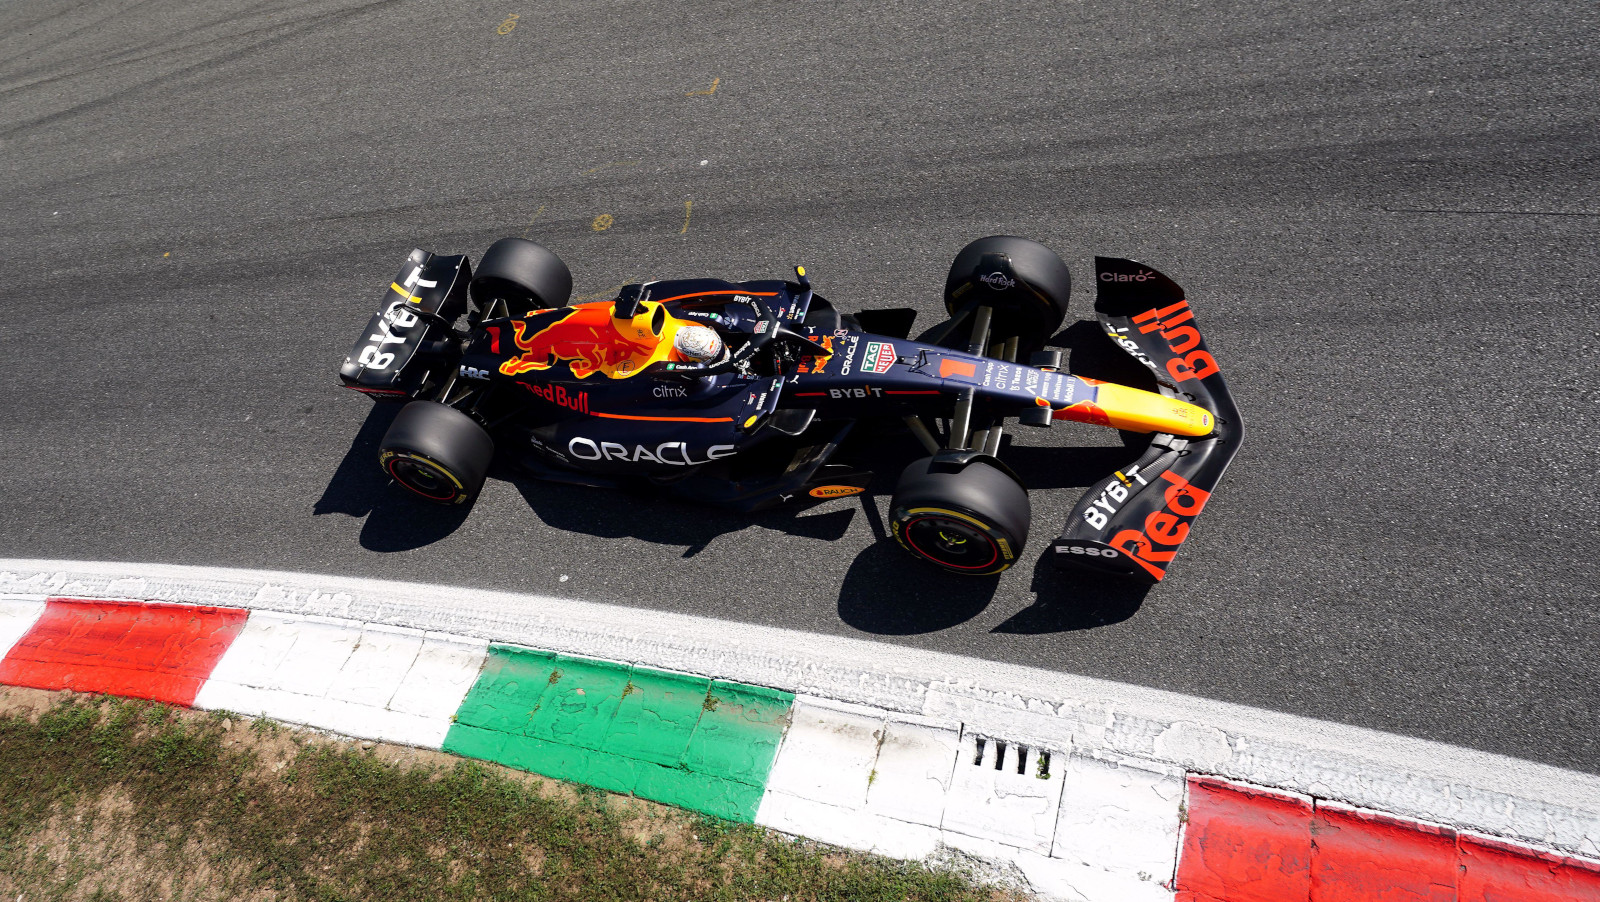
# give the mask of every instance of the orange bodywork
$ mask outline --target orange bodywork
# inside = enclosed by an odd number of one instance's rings
[[[1146,433],[1156,432],[1193,437],[1209,435],[1215,427],[1215,419],[1210,412],[1194,404],[1138,389],[1090,379],[1080,379],[1096,387],[1095,399],[1077,402],[1054,412],[1053,418]]]
[[[596,373],[615,379],[628,377],[659,361],[679,359],[674,350],[675,333],[685,323],[666,313],[660,335],[652,330],[651,323],[660,305],[654,302],[643,302],[640,313],[631,319],[614,318],[611,301],[576,305],[570,312],[541,329],[530,333],[528,321],[519,320],[513,323],[515,345],[523,353],[500,364],[500,373],[510,376],[547,369],[567,362],[574,377],[585,380]]]

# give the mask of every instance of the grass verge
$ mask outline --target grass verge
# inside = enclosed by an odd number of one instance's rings
[[[203,714],[140,701],[0,688],[0,899],[51,900],[396,900],[999,900],[1013,897],[958,873],[792,841],[766,831],[431,752],[367,743],[357,745],[213,712]]]

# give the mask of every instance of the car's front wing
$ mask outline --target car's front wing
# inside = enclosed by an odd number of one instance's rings
[[[1238,449],[1244,433],[1241,419],[1218,367],[1198,329],[1182,288],[1154,269],[1120,258],[1096,258],[1096,316],[1110,339],[1154,372],[1161,395],[1204,407],[1215,416],[1214,432],[1200,439],[1156,433],[1147,451],[1134,463],[1093,484],[1074,509],[1062,534],[1055,541],[1052,552],[1058,563],[1083,566],[1153,583],[1161,579]]]

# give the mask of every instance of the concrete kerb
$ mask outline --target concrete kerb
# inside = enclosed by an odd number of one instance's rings
[[[1184,774],[1209,774],[1591,857],[1600,857],[1600,777],[1466,749],[1116,683],[864,641],[746,625],[731,636],[722,623],[690,616],[539,596],[303,574],[135,564],[0,559],[0,594],[161,601],[235,607],[500,642],[783,689],[798,695],[788,737],[797,755],[778,757],[757,822],[839,844],[915,858],[941,845],[1011,862],[1039,889],[1064,898],[1133,897],[1168,898],[1180,834]],[[802,759],[821,755],[837,765],[825,778]],[[1108,829],[1139,841],[1107,844]]]

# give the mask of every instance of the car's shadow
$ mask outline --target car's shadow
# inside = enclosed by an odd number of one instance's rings
[[[378,403],[374,405],[313,508],[313,515],[338,513],[365,519],[360,536],[360,545],[368,550],[385,553],[409,550],[433,544],[454,532],[468,516],[472,505],[456,505],[448,508],[420,501],[393,486],[377,462],[380,442],[402,406],[396,403]]]
[[[496,470],[496,475],[513,484],[537,516],[547,525],[555,529],[606,538],[630,538],[665,546],[684,546],[683,558],[692,558],[706,549],[717,538],[755,525],[793,536],[832,541],[843,537],[855,513],[849,509],[802,516],[806,508],[788,507],[752,513],[739,513],[700,505],[657,492],[616,488],[595,488],[547,482],[513,472]]]
[[[954,577],[916,560],[897,547],[879,512],[879,498],[891,495],[901,467],[923,453],[908,433],[891,426],[857,448],[852,461],[878,474],[858,505],[815,515],[791,506],[747,515],[703,506],[659,493],[567,485],[538,480],[499,463],[490,476],[510,482],[544,523],[555,529],[606,538],[631,538],[654,544],[684,547],[683,558],[695,557],[719,537],[754,525],[791,535],[831,541],[843,537],[859,509],[879,539],[856,556],[844,576],[836,605],[841,621],[861,631],[881,635],[914,635],[942,631],[969,621],[987,609],[1000,583],[1000,577]],[[421,503],[395,488],[375,463],[380,442],[402,405],[382,403],[374,405],[314,507],[315,515],[338,513],[367,518],[360,535],[361,546],[377,553],[421,548],[449,536],[467,518],[471,505],[447,508]],[[1127,620],[1137,612],[1150,588],[1091,573],[1057,569],[1047,548],[1057,524],[1036,523],[1030,547],[1046,549],[1035,561],[1030,588],[1036,600],[992,629],[993,633],[1034,634],[1091,629]],[[1000,455],[1032,489],[1041,490],[1079,489],[1139,456],[1148,437],[1125,434],[1122,447],[1009,447]],[[1142,388],[1155,387],[1150,373],[1103,338],[1096,323],[1084,321],[1064,329],[1051,342],[1069,351],[1073,373]]]
[[[1055,563],[1048,544],[1036,562],[1030,587],[1035,597],[1034,602],[992,629],[992,633],[1032,635],[1092,629],[1128,620],[1138,612],[1151,587],[1087,570],[1065,569]]]

